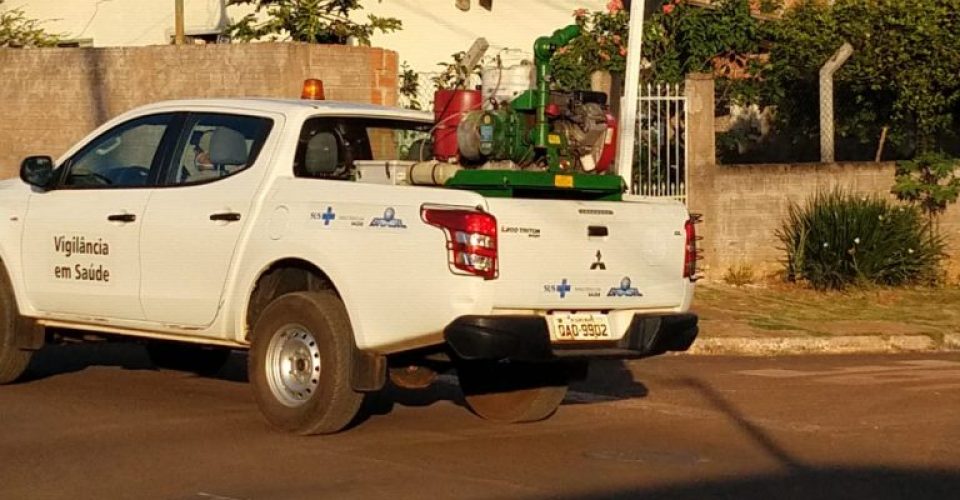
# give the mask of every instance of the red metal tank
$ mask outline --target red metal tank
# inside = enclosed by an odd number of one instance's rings
[[[605,172],[609,170],[615,158],[618,133],[618,126],[616,118],[608,112],[606,118],[607,129],[602,150],[600,155],[596,163],[596,172]]]
[[[481,109],[482,101],[482,93],[478,90],[460,90],[446,89],[436,91],[434,98],[435,127],[433,133],[434,150],[435,158],[440,161],[457,160],[458,153],[457,128],[464,115],[468,112]]]

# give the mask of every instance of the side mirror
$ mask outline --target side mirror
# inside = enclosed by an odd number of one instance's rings
[[[30,156],[22,161],[20,171],[20,178],[27,184],[40,188],[46,188],[50,183],[52,179],[54,170],[52,157],[46,156]]]

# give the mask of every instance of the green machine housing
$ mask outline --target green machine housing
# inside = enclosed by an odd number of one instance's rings
[[[536,85],[497,109],[467,113],[460,124],[459,145],[462,164],[477,167],[492,162],[511,161],[523,169],[467,168],[460,171],[444,185],[451,187],[474,190],[490,196],[519,196],[619,200],[625,188],[620,176],[602,173],[587,173],[580,167],[580,157],[585,147],[588,152],[592,144],[580,144],[578,139],[584,137],[596,141],[596,133],[586,135],[580,130],[588,126],[601,131],[607,125],[595,123],[605,117],[598,113],[602,105],[595,96],[599,94],[605,105],[606,95],[597,93],[579,92],[571,95],[594,95],[587,107],[578,100],[562,95],[560,100],[570,112],[565,117],[547,116],[552,98],[559,94],[550,90],[550,61],[554,53],[580,35],[580,26],[570,25],[547,36],[538,38],[534,45]]]

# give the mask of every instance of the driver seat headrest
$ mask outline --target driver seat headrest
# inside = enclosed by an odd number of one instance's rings
[[[248,158],[248,153],[246,139],[242,134],[234,130],[222,127],[218,127],[212,134],[210,141],[210,147],[209,154],[211,163],[215,165],[246,165]]]

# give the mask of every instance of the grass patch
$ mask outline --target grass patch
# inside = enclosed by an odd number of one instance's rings
[[[825,335],[813,323],[836,321],[853,322],[893,322],[939,332],[957,332],[960,321],[960,288],[920,288],[892,289],[880,288],[842,292],[819,292],[802,286],[785,284],[758,288],[738,288],[720,285],[698,285],[694,306],[704,319],[722,318],[743,321],[754,328],[771,331],[793,330]]]

